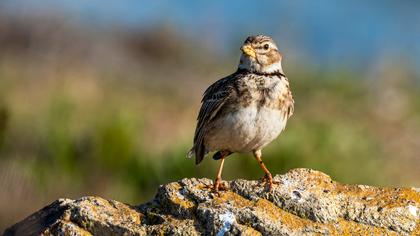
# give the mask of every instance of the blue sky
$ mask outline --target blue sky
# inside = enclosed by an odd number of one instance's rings
[[[70,19],[87,24],[103,27],[113,26],[130,27],[153,27],[161,24],[170,25],[174,30],[222,50],[231,49],[233,45],[239,45],[247,35],[261,33],[272,35],[285,51],[291,51],[299,55],[300,59],[326,64],[349,63],[358,67],[394,54],[396,59],[403,57],[420,68],[420,2],[412,0],[390,1],[357,0],[349,1],[327,0],[316,1],[310,0],[276,1],[263,0],[257,1],[242,1],[238,0],[226,1],[189,1],[185,0],[177,1],[163,0],[149,1],[127,0],[112,0],[108,1],[94,0],[3,0],[3,7],[7,7],[17,14],[28,14],[32,12],[43,12],[54,11],[68,15]]]

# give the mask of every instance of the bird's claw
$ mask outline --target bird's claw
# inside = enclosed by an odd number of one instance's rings
[[[268,173],[260,179],[261,183],[268,187],[269,191],[272,191],[275,184],[279,184],[281,182],[273,180],[272,175],[269,173]]]
[[[215,182],[214,180],[213,191],[214,193],[218,193],[220,191],[218,190],[225,191],[227,190],[227,186],[223,183],[221,179],[217,178],[216,178]]]

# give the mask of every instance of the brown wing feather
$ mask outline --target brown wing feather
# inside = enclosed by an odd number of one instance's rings
[[[215,118],[225,103],[231,96],[234,90],[233,86],[234,82],[237,78],[238,73],[236,73],[224,78],[217,81],[205,90],[202,100],[202,105],[199,112],[197,119],[197,125],[194,138],[194,143],[193,147],[190,152],[191,155],[194,154],[196,158],[196,164],[200,163],[206,154],[207,150],[204,144],[204,137],[206,130],[207,125]]]
[[[294,101],[290,87],[287,77],[283,75],[287,82],[287,87],[288,89],[286,99],[286,104],[285,104],[287,108],[287,113],[286,111],[287,118],[289,118],[293,115],[294,111]]]

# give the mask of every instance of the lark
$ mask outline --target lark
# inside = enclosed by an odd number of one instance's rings
[[[262,161],[262,149],[278,137],[285,128],[288,120],[292,115],[294,110],[294,102],[288,80],[282,69],[282,56],[272,38],[262,35],[248,36],[241,48],[242,54],[236,72],[213,83],[204,93],[202,100],[202,105],[197,118],[197,124],[192,147],[188,155],[190,157],[195,156],[195,163],[199,164],[209,152],[215,152],[213,159],[221,161],[213,187],[216,192],[221,188],[221,176],[225,158],[234,153],[252,153],[266,174],[262,179],[271,191],[273,187],[273,177]]]

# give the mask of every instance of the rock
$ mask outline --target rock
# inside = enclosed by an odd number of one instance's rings
[[[237,180],[225,182],[227,189],[216,194],[211,191],[212,181],[208,179],[185,179],[161,186],[153,200],[138,206],[134,206],[98,197],[84,197],[76,200],[60,199],[7,229],[3,235],[163,235],[310,235],[317,234],[336,235],[340,234],[351,235],[420,235],[420,192],[413,188],[383,188],[360,185],[348,185],[338,183],[322,172],[306,169],[294,169],[283,175],[277,175],[274,179],[279,182],[270,193],[260,181]]]

